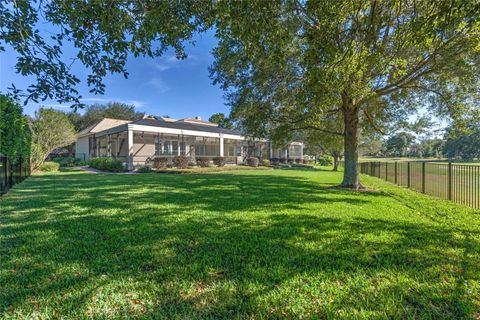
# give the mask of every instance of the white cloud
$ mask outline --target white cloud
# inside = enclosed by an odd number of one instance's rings
[[[95,103],[104,104],[111,102],[118,102],[123,103],[129,105],[133,105],[138,108],[146,107],[147,103],[145,101],[124,99],[111,97],[107,98],[93,97],[89,97],[80,99],[81,102],[86,105]],[[51,108],[58,109],[70,109],[73,102],[69,104],[40,103],[32,105],[35,109],[35,110],[41,107]]]
[[[179,63],[188,61],[189,62],[194,61],[198,61],[198,57],[195,55],[188,55],[186,59],[179,59],[174,55],[168,55],[170,56],[165,56],[160,58],[158,62],[152,62],[153,67],[157,70],[161,72],[177,67],[178,67]]]
[[[55,108],[70,108],[71,105],[67,104],[38,104],[34,106],[40,107]]]
[[[163,72],[161,71],[165,71],[168,70],[172,68],[172,66],[170,65],[159,63],[154,63],[153,65],[155,69],[158,69],[156,70]]]
[[[146,102],[139,100],[128,100],[117,98],[104,98],[90,97],[88,98],[83,98],[82,97],[81,102],[85,104],[94,103],[99,103],[118,102],[130,105],[134,105],[136,107],[142,107],[146,106]]]
[[[92,97],[90,98],[84,98],[80,99],[82,103],[106,103],[112,101],[111,99],[103,98],[98,98]]]
[[[151,78],[148,82],[148,84],[154,87],[158,92],[163,93],[169,91],[170,89],[166,83],[159,77],[153,77],[155,78]]]

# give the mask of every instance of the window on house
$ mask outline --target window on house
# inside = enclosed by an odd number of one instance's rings
[[[161,155],[162,153],[162,149],[163,145],[161,139],[158,138],[160,137],[155,137],[155,155]]]

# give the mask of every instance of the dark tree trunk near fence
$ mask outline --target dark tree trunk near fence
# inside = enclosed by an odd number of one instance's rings
[[[359,189],[361,186],[359,179],[358,158],[358,124],[359,122],[358,107],[353,104],[351,100],[344,98],[344,103],[342,108],[344,121],[344,168],[343,181],[341,186],[347,188]]]
[[[23,161],[23,159],[19,158],[13,163],[6,157],[0,155],[0,195],[7,193],[10,188],[14,185],[21,182],[30,175],[30,168],[28,162]]]

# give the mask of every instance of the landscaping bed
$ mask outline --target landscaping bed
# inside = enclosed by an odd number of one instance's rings
[[[214,166],[206,167],[189,167],[185,169],[172,168],[168,168],[152,170],[151,172],[160,173],[185,174],[186,173],[207,173],[224,172],[228,171],[249,170],[270,170],[273,168],[261,167],[240,166],[234,165],[236,166],[224,166],[218,167]]]

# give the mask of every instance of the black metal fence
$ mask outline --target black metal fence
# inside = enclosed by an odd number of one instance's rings
[[[363,162],[358,165],[361,173],[380,178],[398,185],[407,187],[426,194],[440,198],[449,200],[475,208],[480,208],[480,165],[446,163],[424,162],[416,161],[418,162]]]
[[[14,185],[21,182],[31,174],[29,163],[29,161],[23,161],[19,157],[15,163],[13,163],[7,159],[9,158],[0,155],[0,196],[4,194]]]

